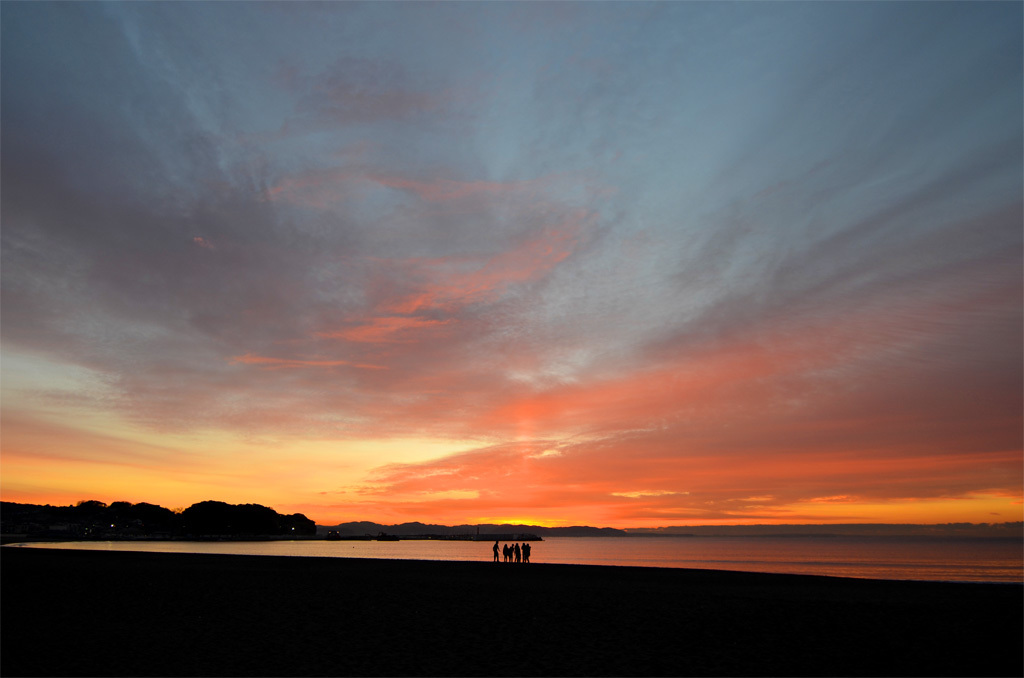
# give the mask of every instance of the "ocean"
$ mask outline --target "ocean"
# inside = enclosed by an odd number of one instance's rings
[[[815,537],[622,537],[618,538],[554,537],[532,543],[531,563],[549,563],[688,568],[819,575],[871,579],[1024,583],[1024,543],[1016,539],[925,537]],[[491,561],[493,542],[426,540],[406,540],[393,542],[298,540],[294,541],[212,542],[169,541],[107,541],[36,543],[9,546],[158,552],[431,560]],[[500,564],[495,566],[510,567],[516,564]]]

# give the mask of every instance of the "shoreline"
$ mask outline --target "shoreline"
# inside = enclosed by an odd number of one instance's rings
[[[599,557],[586,561],[556,557],[539,561],[546,564],[591,565],[602,567],[637,567],[700,570],[712,569],[755,574],[785,574],[882,581],[955,583],[959,584],[980,583],[1024,585],[1019,568],[1000,563],[998,570],[982,573],[970,567],[943,567],[944,561],[936,560],[932,563],[917,563],[918,567],[905,568],[894,565],[879,564],[872,567],[857,567],[850,563],[810,563],[802,568],[798,560],[784,568],[772,567],[772,559],[759,563],[767,567],[758,568],[752,560],[744,566],[737,566],[727,561],[718,561],[712,556],[708,561],[692,560],[681,561],[614,557],[604,560]],[[199,539],[80,539],[14,540],[0,544],[0,548],[50,548],[56,550],[103,550],[115,552],[164,553],[223,555],[356,558],[454,562],[490,562],[490,554],[467,553],[451,554],[439,557],[430,550],[398,555],[363,549],[355,553],[322,550],[281,552],[259,548],[254,550],[227,545],[279,543],[323,544],[334,545],[347,541],[316,538],[259,538]],[[405,539],[375,539],[347,540],[363,542],[386,541],[439,541],[438,540]],[[195,544],[194,548],[163,548],[161,544]],[[1020,540],[1012,540],[1018,549]],[[957,557],[952,551],[949,557]]]
[[[32,547],[0,549],[0,599],[5,623],[0,638],[0,671],[4,675],[214,676],[401,675],[879,675],[1020,675],[1024,669],[1024,605],[1020,585],[877,580],[671,568],[533,563],[511,568],[483,562],[89,551]]]

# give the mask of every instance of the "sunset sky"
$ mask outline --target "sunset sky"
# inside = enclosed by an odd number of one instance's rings
[[[998,522],[1022,520],[1024,100],[1021,3],[614,3],[39,3],[2,5],[2,444],[0,494],[5,501],[67,505],[82,500],[149,502],[176,509],[205,499],[262,504],[329,524],[352,520],[644,527],[693,524]]]

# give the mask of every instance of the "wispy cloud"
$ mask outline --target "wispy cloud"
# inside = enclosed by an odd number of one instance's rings
[[[539,193],[536,188],[542,180],[510,182],[476,181],[458,181],[447,179],[436,179],[425,181],[379,175],[368,177],[373,181],[388,187],[409,190],[421,198],[433,202],[441,202],[465,199],[471,197],[504,194],[517,194],[522,195],[528,192]]]
[[[442,203],[473,200],[478,205],[481,200],[499,197],[510,197],[517,200],[546,199],[546,186],[552,182],[549,178],[504,182],[472,180],[458,180],[436,177],[418,179],[383,173],[364,164],[344,167],[331,167],[309,171],[283,177],[267,189],[266,198],[272,201],[282,201],[297,205],[321,209],[326,209],[356,198],[364,198],[374,189],[394,189],[412,195],[429,203]]]
[[[708,521],[961,520],[1020,515],[1024,236],[1020,6],[1012,3],[760,4],[740,13],[718,3],[604,4],[570,9],[536,5],[327,4],[305,13],[227,3],[13,4],[3,10],[2,296],[4,445],[2,492],[49,501],[47,463],[62,494],[79,486],[59,461],[112,492],[166,476],[165,491],[267,494],[359,518],[400,517],[448,522],[505,516],[621,525]],[[11,378],[19,359],[34,368]]]
[[[639,491],[619,492],[611,492],[612,496],[636,499],[636,498],[657,497],[679,495],[688,495],[688,492],[677,492],[666,490],[643,490]]]
[[[231,359],[232,364],[254,365],[271,369],[296,368],[316,368],[349,366],[364,369],[387,369],[383,366],[360,364],[339,360],[307,359],[291,359],[260,356],[249,354],[245,354]]]
[[[344,339],[349,341],[375,343],[382,342],[403,342],[416,341],[409,334],[414,331],[446,325],[454,321],[451,319],[437,320],[421,317],[389,316],[373,318],[370,322],[345,329],[328,332],[317,332],[315,336],[333,339]]]

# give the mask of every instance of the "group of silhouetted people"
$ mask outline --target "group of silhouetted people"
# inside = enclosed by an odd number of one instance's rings
[[[522,544],[516,543],[511,546],[506,544],[501,548],[501,552],[504,562],[529,563],[530,561],[531,546],[527,541]],[[499,562],[499,542],[496,540],[492,548],[493,554],[493,562]]]

